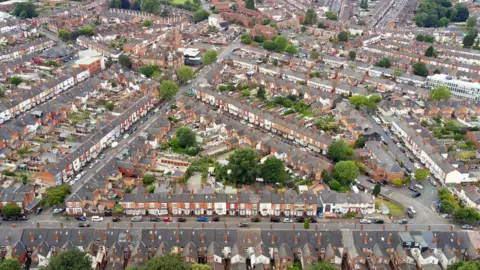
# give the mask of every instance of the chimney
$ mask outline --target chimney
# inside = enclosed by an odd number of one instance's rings
[[[319,233],[317,237],[317,244],[319,244],[320,245],[322,241],[321,237],[321,233]]]
[[[131,242],[129,241],[131,241],[131,236],[130,232],[127,232],[127,241]]]
[[[190,198],[193,199],[194,197],[194,193],[193,188],[190,193]]]
[[[203,233],[201,236],[201,242],[204,243],[204,242],[205,238],[204,240],[205,237]]]
[[[177,243],[180,242],[180,236],[178,232],[176,234],[176,241]]]
[[[83,236],[80,231],[78,233],[79,237],[79,241],[82,242],[83,240]]]
[[[168,192],[168,198],[171,198],[172,195],[171,192]]]
[[[434,236],[433,243],[436,244],[438,243],[438,238],[436,234]]]
[[[305,202],[307,199],[307,197],[306,192],[303,192]]]
[[[390,233],[387,239],[387,243],[390,244],[391,244],[391,233]]]
[[[294,238],[295,245],[296,243],[297,245],[299,241],[298,236],[299,235],[295,235]]]
[[[368,238],[367,234],[365,234],[364,239],[364,244],[368,244]]]
[[[272,244],[276,243],[275,242],[275,236],[272,232],[271,239]]]
[[[107,233],[104,233],[103,239],[105,243],[107,240]]]
[[[59,240],[58,231],[56,231],[55,234],[55,241],[58,242]]]
[[[228,234],[225,233],[224,236],[224,242],[227,243],[228,241]]]
[[[237,190],[236,195],[236,200],[239,200],[239,192]]]
[[[155,239],[154,235],[151,231],[150,238],[151,236],[151,242],[153,243]]]
[[[461,245],[462,241],[462,238],[459,236],[457,240],[457,244],[460,245]]]
[[[32,232],[30,232],[30,242],[33,243],[34,241],[34,236]],[[8,238],[8,237],[9,236],[5,237]]]

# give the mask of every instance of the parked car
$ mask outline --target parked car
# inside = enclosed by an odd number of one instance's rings
[[[415,162],[414,164],[413,164],[416,169],[420,169],[421,168],[419,164]]]
[[[85,216],[78,216],[74,218],[77,220],[80,221],[86,221],[86,220]]]
[[[63,208],[57,208],[53,210],[53,214],[56,214],[64,212],[66,210]]]
[[[421,190],[423,190],[423,186],[420,184],[416,184],[415,187]]]
[[[380,182],[381,186],[387,186],[388,184],[389,183],[385,180],[381,180]]]
[[[90,224],[86,223],[80,223],[79,222],[78,227],[90,227]]]
[[[462,227],[464,229],[470,230],[474,229],[473,226],[467,224],[463,224]]]
[[[116,217],[115,216],[112,220],[112,222],[119,222],[122,220],[120,218]]]
[[[112,210],[105,210],[104,212],[104,216],[112,216],[113,214]]]
[[[40,207],[38,208],[37,208],[34,214],[37,215],[38,215],[44,210]]]
[[[178,218],[177,217],[177,222],[186,222],[187,221],[186,218],[180,218],[182,217]]]
[[[416,198],[421,196],[421,193],[419,192],[417,192],[413,194],[412,197],[412,198]]]
[[[281,222],[280,218],[277,217],[273,217],[269,220],[272,222],[276,223]]]
[[[150,222],[159,222],[162,220],[160,218],[156,217],[151,217],[150,220]]]
[[[261,221],[259,217],[252,217],[251,220],[251,222],[260,222]]]
[[[416,214],[416,211],[413,206],[408,206],[407,209],[407,211],[413,213],[411,214]]]
[[[220,218],[217,216],[216,216],[212,218],[212,222],[213,221],[217,222],[220,221]]]
[[[173,220],[169,217],[163,217],[163,222],[172,222]]]
[[[293,223],[293,220],[289,218],[285,218],[281,221],[284,223]]]
[[[370,220],[366,219],[362,219],[358,222],[360,222],[360,224],[370,224],[373,222]]]
[[[370,178],[368,178],[367,181],[373,184],[376,184],[376,181],[374,179]]]
[[[436,181],[433,179],[431,179],[429,180],[432,185],[435,186],[437,185]]]
[[[133,216],[131,219],[132,222],[138,222],[142,221],[143,217],[142,219],[142,216]]]
[[[409,157],[409,159],[413,164],[415,161],[415,159],[411,157]]]
[[[295,218],[295,222],[300,223],[301,223],[305,222],[305,218],[301,217],[297,217],[299,218]]]
[[[401,152],[405,153],[407,151],[403,148],[399,148]]]
[[[451,215],[449,214],[442,214],[441,216],[444,218],[451,218]]]
[[[317,223],[317,219],[313,217],[309,219],[310,223]]]
[[[374,219],[373,222],[375,224],[384,224],[384,220],[382,219]]]
[[[243,228],[247,228],[250,226],[246,223],[241,223],[240,222],[239,227]]]
[[[408,224],[408,220],[404,219],[401,219],[399,222],[399,224]]]
[[[99,222],[103,221],[103,217],[97,216],[92,216],[92,221],[95,222]]]
[[[204,217],[199,217],[198,219],[197,217],[197,222],[208,222],[208,218]]]
[[[407,212],[407,216],[410,218],[414,218],[414,214],[408,211]]]

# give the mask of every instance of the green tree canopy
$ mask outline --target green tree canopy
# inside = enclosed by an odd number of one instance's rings
[[[251,36],[249,34],[245,34],[243,35],[242,35],[241,39],[241,43],[244,44],[251,44],[252,40]]]
[[[178,85],[174,82],[170,80],[163,80],[160,87],[160,96],[163,98],[170,98],[176,95],[178,91]]]
[[[212,270],[212,269],[209,265],[203,264],[193,264],[192,266],[192,270]]]
[[[471,222],[480,220],[480,213],[475,209],[477,208],[469,207],[460,207],[456,209],[453,214],[453,218],[460,221],[464,221]]]
[[[12,13],[12,14],[16,16],[24,19],[27,18],[33,18],[38,16],[35,6],[33,2],[18,2],[14,3],[14,9]]]
[[[478,261],[461,261],[448,265],[447,270],[479,270],[480,268],[480,262]]]
[[[253,0],[246,0],[246,8],[248,9],[255,10],[255,1]]]
[[[145,174],[143,177],[143,184],[146,185],[150,185],[154,182],[155,178],[154,175],[150,174]]]
[[[22,208],[15,203],[11,202],[10,202],[3,206],[2,209],[2,214],[5,216],[10,217],[15,216],[19,216],[21,212]]]
[[[325,14],[325,15],[328,20],[337,21],[338,19],[337,15],[334,13],[330,11],[327,11]]]
[[[354,161],[341,161],[337,163],[336,163],[333,170],[333,176],[336,180],[340,181],[345,184],[347,184],[351,183],[359,176],[360,172],[357,166]]]
[[[288,176],[286,172],[285,167],[282,161],[281,160],[274,157],[268,157],[264,162],[264,163],[259,165],[259,177],[263,178],[266,183],[283,183],[286,179],[287,181]]]
[[[266,40],[263,44],[264,45],[262,45],[264,49],[270,51],[274,51],[276,48],[276,46],[274,42],[270,40]]]
[[[353,153],[353,149],[349,147],[345,141],[343,140],[338,140],[336,141],[335,141],[329,145],[328,150],[327,156],[331,159],[336,162],[339,161],[346,160],[350,159]]]
[[[380,194],[381,190],[381,186],[378,182],[374,187],[372,193],[374,196],[378,196]]]
[[[264,85],[260,85],[257,90],[256,97],[262,100],[266,99],[265,98],[266,92],[265,87]]]
[[[207,19],[210,15],[211,14],[207,11],[201,8],[197,10],[196,10],[193,16],[193,19],[195,23],[197,23]]]
[[[358,148],[363,148],[365,145],[366,141],[365,137],[361,136],[359,136],[355,142],[355,147]]]
[[[337,37],[339,41],[343,42],[347,42],[349,39],[349,33],[346,31],[341,31],[338,35]]]
[[[145,267],[142,269],[147,270],[190,270],[190,265],[182,261],[179,255],[175,254],[168,254],[160,256],[156,256],[149,260],[147,260]]]
[[[336,269],[333,265],[328,262],[324,261],[318,261],[318,262],[312,265],[307,269],[305,270],[334,270]]]
[[[297,53],[297,49],[296,47],[292,45],[288,45],[285,49],[285,52],[291,56],[292,56]]]
[[[131,68],[132,66],[132,60],[127,55],[123,54],[119,56],[119,61],[120,65],[121,65],[126,68]]]
[[[159,73],[158,66],[150,65],[148,66],[142,66],[139,70],[140,73],[144,75],[148,78],[150,78],[154,76],[154,74]]]
[[[189,147],[196,146],[197,142],[196,141],[196,135],[192,130],[192,129],[186,126],[185,126],[178,128],[176,131],[176,135],[180,147],[185,148]]]
[[[315,9],[311,8],[310,7],[307,11],[304,19],[303,24],[308,25],[314,25],[317,21],[317,15],[315,11]]]
[[[22,270],[24,269],[18,261],[19,260],[13,259],[6,259],[1,262],[0,263],[0,269],[5,270]]]
[[[275,50],[278,52],[283,52],[287,46],[288,44],[288,39],[285,37],[281,35],[277,36],[273,41],[273,42],[275,45]]]
[[[254,151],[251,149],[237,149],[229,158],[229,164],[227,165],[227,169],[230,170],[229,178],[231,182],[237,185],[247,184],[251,184],[255,182],[258,161]]]
[[[390,68],[391,66],[391,62],[389,58],[387,57],[383,57],[382,59],[375,63],[375,67],[376,66],[384,68]]]
[[[440,203],[440,210],[442,213],[446,213],[451,214],[456,210],[456,206],[451,202],[448,200],[441,200]]]
[[[310,219],[306,218],[308,219],[305,219],[304,224],[304,229],[308,230],[309,228],[310,230]]]
[[[316,49],[313,49],[310,53],[310,59],[314,60],[318,60],[318,59],[320,55]]]
[[[66,184],[63,184],[59,186],[51,187],[47,188],[45,202],[47,206],[54,206],[62,204],[65,200],[68,194],[70,194],[70,185]]]
[[[430,97],[434,100],[449,100],[451,95],[451,92],[447,86],[439,86],[430,90]]]
[[[466,23],[468,28],[475,28],[477,24],[477,17],[473,16],[471,16],[467,19]]]
[[[428,75],[428,70],[426,64],[422,62],[416,62],[413,66],[413,74],[416,75],[424,77],[427,77]]]
[[[23,82],[23,79],[21,77],[17,76],[12,76],[10,79],[10,83],[16,86],[17,86]]]
[[[355,61],[356,59],[356,52],[354,51],[349,51],[349,60],[351,61]]]
[[[205,52],[202,58],[202,63],[205,65],[209,65],[217,61],[218,54],[217,53],[215,50],[208,50],[210,51]]]
[[[426,50],[424,55],[428,57],[437,57],[437,55],[438,55],[433,46],[429,46]]]
[[[160,1],[156,0],[141,0],[140,5],[141,10],[147,12],[156,14],[159,10],[160,5]]]
[[[402,179],[397,178],[392,180],[392,184],[397,187],[399,187],[403,185],[404,183]]]
[[[91,265],[92,263],[90,257],[87,256],[86,253],[79,250],[75,248],[64,252],[61,252],[51,258],[47,266],[41,268],[41,270],[56,270],[60,269],[65,270],[93,270]]]
[[[420,182],[426,180],[428,175],[430,174],[429,170],[425,169],[417,169],[415,172],[415,179]]]
[[[177,71],[177,75],[179,80],[183,82],[185,82],[193,79],[194,75],[193,69],[192,68],[188,66],[182,65]]]

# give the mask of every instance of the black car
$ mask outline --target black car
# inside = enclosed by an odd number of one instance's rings
[[[13,220],[9,217],[4,216],[3,218],[2,216],[2,221],[9,221]]]
[[[159,222],[162,220],[160,218],[156,217],[151,217],[150,220],[152,222]]]
[[[409,159],[413,164],[415,161],[415,159],[411,157]]]
[[[108,210],[104,211],[104,216],[112,216],[113,214],[111,210]]]
[[[277,217],[273,217],[269,220],[272,222],[276,223],[281,222],[281,219]]]
[[[412,197],[412,198],[416,198],[421,196],[421,193],[419,192],[417,192],[413,194]]]
[[[369,177],[370,175],[370,173],[366,172],[365,171],[365,175]]]
[[[212,222],[213,221],[217,222],[220,221],[220,217],[216,216],[212,218]]]
[[[252,217],[251,220],[251,222],[256,222],[256,223],[261,221],[259,217]]]
[[[408,189],[414,192],[417,192],[417,188],[413,186],[409,186]]]
[[[387,186],[388,184],[389,183],[385,180],[381,180],[383,181],[380,181],[380,185],[383,186]]]
[[[375,224],[384,224],[384,220],[382,219],[374,219],[372,222]]]
[[[403,148],[399,148],[401,152],[406,153],[406,150]]]
[[[83,216],[78,216],[74,218],[77,220],[80,221],[86,221],[86,218]]]
[[[405,166],[406,171],[411,174],[412,172],[412,170],[410,168],[406,167]]]
[[[120,218],[116,217],[115,216],[112,220],[112,222],[119,222],[122,220]]]
[[[246,223],[241,223],[240,222],[239,227],[243,228],[247,228],[250,226]]]
[[[90,227],[90,224],[86,223],[80,223],[79,222],[78,227]]]
[[[178,218],[177,217],[177,222],[186,222],[187,221],[186,218],[180,218],[182,217]]]
[[[414,218],[414,214],[412,212],[408,211],[407,210],[407,214],[409,218]]]
[[[37,215],[39,215],[42,211],[43,210],[40,206],[39,208],[37,208],[34,214]]]
[[[312,223],[317,223],[317,219],[312,217],[312,218],[309,219],[309,222]]]
[[[399,221],[399,224],[408,224],[408,220],[404,219],[403,219]]]
[[[300,223],[301,223],[305,222],[305,218],[301,217],[297,217],[299,218],[295,218],[295,222]]]

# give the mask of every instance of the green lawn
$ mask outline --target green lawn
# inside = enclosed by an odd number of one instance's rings
[[[379,206],[381,203],[384,203],[389,209],[393,217],[397,217],[404,216],[404,209],[399,205],[393,202],[387,200],[383,200],[378,198],[375,199],[376,205],[378,202]]]
[[[187,1],[185,0],[172,0],[172,3],[177,4],[183,4]]]

